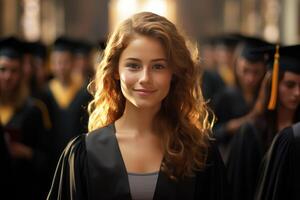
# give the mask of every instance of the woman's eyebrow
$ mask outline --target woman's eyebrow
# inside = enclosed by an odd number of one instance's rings
[[[166,63],[167,59],[165,58],[155,58],[157,59],[152,59],[151,62],[161,61],[165,61]],[[140,61],[141,61],[141,60],[137,58],[130,57],[125,59],[127,60]]]
[[[153,62],[158,61],[165,61],[166,63],[167,59],[163,58],[156,58],[158,59],[154,59],[150,60]]]
[[[140,61],[140,59],[130,57],[128,58],[125,59],[128,60]]]

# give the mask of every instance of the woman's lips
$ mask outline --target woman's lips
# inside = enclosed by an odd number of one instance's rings
[[[134,89],[134,91],[140,95],[145,96],[147,96],[152,94],[157,90],[147,89]]]

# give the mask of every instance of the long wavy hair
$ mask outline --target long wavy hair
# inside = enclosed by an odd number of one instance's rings
[[[200,87],[200,68],[198,64],[196,54],[192,54],[185,39],[177,30],[174,24],[165,18],[156,14],[148,12],[143,12],[134,15],[120,24],[118,28],[113,32],[108,41],[102,60],[96,69],[96,74],[94,80],[89,84],[88,88],[94,98],[89,104],[88,109],[90,114],[89,121],[89,132],[113,123],[122,116],[125,106],[125,98],[121,92],[120,83],[116,76],[120,55],[136,35],[142,35],[156,39],[161,43],[165,50],[168,62],[172,69],[173,75],[169,92],[154,120],[154,125],[161,135],[164,147],[164,159],[162,164],[162,168],[169,176],[174,178],[192,175],[195,170],[201,170],[205,169],[211,131],[214,121],[214,116],[208,107],[202,95]]]

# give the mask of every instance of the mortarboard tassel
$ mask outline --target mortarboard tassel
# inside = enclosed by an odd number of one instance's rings
[[[273,68],[272,78],[271,93],[269,102],[268,107],[269,110],[274,110],[276,106],[278,86],[278,82],[279,66],[279,56],[280,58],[279,51],[279,45],[276,45],[276,51],[274,55],[274,59]]]

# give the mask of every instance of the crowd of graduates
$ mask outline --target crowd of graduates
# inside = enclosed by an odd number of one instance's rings
[[[1,153],[1,163],[5,169],[1,171],[1,189],[12,199],[45,199],[50,188],[52,179],[59,157],[69,140],[80,134],[87,132],[87,122],[88,118],[87,107],[88,103],[91,99],[91,95],[87,91],[87,84],[93,75],[94,67],[93,53],[96,48],[87,42],[63,37],[58,37],[50,47],[40,42],[27,42],[14,37],[7,37],[0,40],[0,97]]]
[[[205,39],[199,43],[202,73],[202,85],[203,93],[216,118],[216,123],[213,129],[213,134],[218,144],[219,149],[226,167],[230,193],[233,199],[295,199],[300,197],[299,173],[297,169],[299,160],[299,132],[300,74],[300,45],[292,45],[272,44],[260,38],[238,34],[225,34]],[[14,37],[8,37],[0,39],[0,110],[1,190],[12,199],[45,199],[50,188],[56,165],[63,150],[69,141],[76,136],[87,132],[88,113],[87,106],[92,97],[87,90],[87,86],[93,75],[97,60],[101,58],[100,53],[104,45],[96,47],[84,41],[61,37],[57,38],[52,44],[47,46],[40,42],[27,42]]]
[[[218,122],[214,127],[214,135],[218,143],[221,154],[227,170],[230,191],[233,199],[298,199],[300,195],[299,190],[300,186],[298,169],[300,156],[299,151],[299,129],[294,128],[299,126],[300,116],[300,45],[296,44],[292,45],[274,44],[266,41],[261,38],[233,33],[207,39],[203,42],[202,53],[204,71],[203,78],[203,93],[214,112]]]

